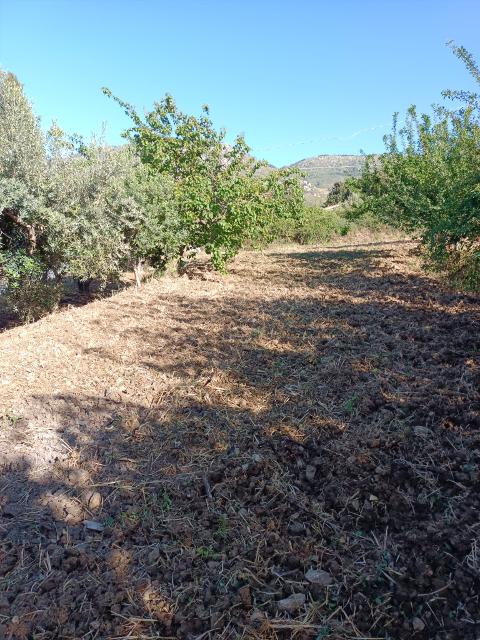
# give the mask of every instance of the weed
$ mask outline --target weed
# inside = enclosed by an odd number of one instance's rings
[[[207,547],[201,546],[196,549],[196,552],[197,556],[207,560],[211,560],[216,558],[217,556],[216,552],[213,550],[211,546]]]
[[[20,420],[22,419],[22,416],[12,412],[9,409],[4,415],[0,416],[0,420],[3,427],[8,427],[15,428]]]
[[[169,512],[172,509],[173,503],[171,498],[166,490],[164,490],[162,497],[161,507],[163,511]]]
[[[221,538],[225,538],[227,534],[228,528],[228,526],[227,517],[223,514],[219,516],[219,520],[217,529],[217,533]]]
[[[344,404],[344,408],[351,416],[354,412],[358,401],[358,397],[357,395],[353,395],[352,397],[347,400]]]
[[[105,528],[110,528],[114,526],[115,521],[113,517],[109,515],[109,516],[106,517],[103,522]]]

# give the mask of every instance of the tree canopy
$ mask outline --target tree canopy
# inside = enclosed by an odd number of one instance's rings
[[[145,263],[161,271],[170,260],[184,261],[192,252],[202,249],[209,255],[215,268],[225,270],[229,261],[246,242],[265,237],[277,217],[300,216],[303,204],[303,195],[296,172],[276,171],[264,177],[257,172],[262,165],[249,156],[249,149],[241,135],[230,146],[225,143],[225,130],[215,130],[206,106],[199,117],[188,115],[180,111],[172,97],[167,95],[142,120],[131,105],[115,98],[132,119],[132,128],[125,132],[126,145],[111,147],[101,137],[87,142],[77,135],[66,135],[55,122],[44,134],[18,79],[12,74],[0,70],[0,275],[7,280],[7,300],[17,313],[31,319],[54,307],[61,294],[60,280],[66,275],[86,284],[93,279],[101,284],[117,278],[124,270],[133,269],[140,285]]]

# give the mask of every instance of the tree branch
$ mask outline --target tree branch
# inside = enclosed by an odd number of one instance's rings
[[[30,225],[24,221],[19,217],[18,212],[14,209],[10,208],[6,208],[2,210],[2,215],[8,218],[18,226],[26,233],[29,246],[27,250],[28,255],[32,255],[36,249],[37,243],[36,233],[34,227]]]

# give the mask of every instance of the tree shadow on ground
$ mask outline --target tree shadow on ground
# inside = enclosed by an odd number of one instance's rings
[[[385,253],[315,256],[311,271],[305,272],[303,255],[275,256],[277,267],[260,275],[272,284],[269,298],[225,295],[217,299],[159,295],[156,310],[121,304],[127,313],[162,315],[166,306],[172,324],[154,329],[134,326],[124,329],[118,339],[137,347],[131,364],[153,372],[159,384],[133,400],[117,392],[46,394],[30,397],[30,416],[7,419],[12,441],[33,442],[32,424],[37,411],[48,415],[59,445],[55,458],[40,472],[27,454],[4,465],[0,522],[0,636],[35,638],[269,638],[364,637],[472,639],[477,635],[480,581],[475,556],[480,481],[478,305],[476,299],[446,293],[426,278],[372,273]],[[307,289],[291,298],[283,287],[303,274]],[[99,357],[120,365],[116,352],[96,348]],[[337,261],[348,263],[344,276]]]

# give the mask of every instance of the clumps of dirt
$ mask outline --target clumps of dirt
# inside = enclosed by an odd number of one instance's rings
[[[79,320],[74,344],[90,343],[85,358],[64,362],[64,385],[57,377],[58,356],[41,360],[42,379],[12,378],[13,352],[2,373],[11,376],[5,394],[10,406],[2,437],[11,449],[0,485],[0,637],[39,640],[84,638],[277,639],[367,639],[476,640],[480,632],[480,440],[479,299],[449,291],[419,273],[406,246],[322,251],[287,250],[240,256],[229,276],[197,281],[193,276],[149,284],[144,293],[125,292],[111,299],[74,312]],[[61,356],[72,352],[68,313],[15,337],[16,347],[23,344],[31,372],[34,356],[55,346]],[[27,456],[28,442],[38,443],[37,456]],[[56,381],[54,394],[44,386],[49,375]]]

